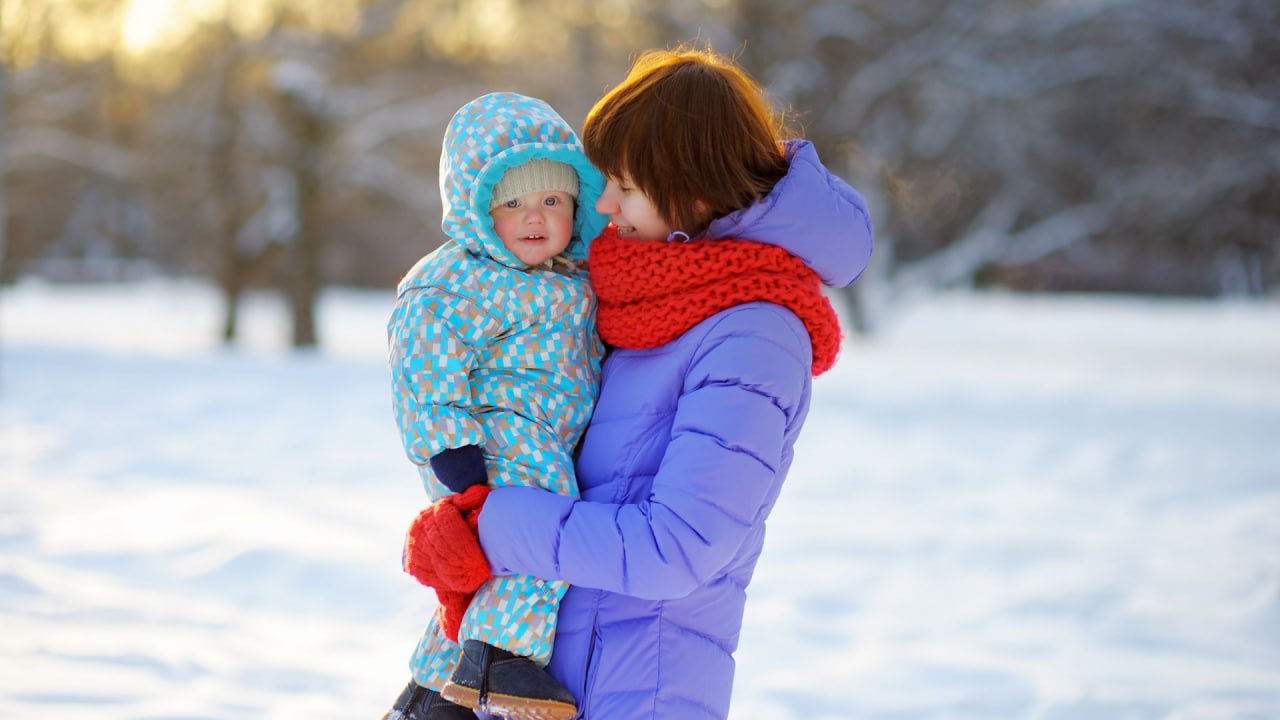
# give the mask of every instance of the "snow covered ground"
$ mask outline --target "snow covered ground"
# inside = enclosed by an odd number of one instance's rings
[[[848,342],[836,370],[816,382],[813,408],[753,586],[740,651],[733,719],[1189,720],[1203,718],[1280,718],[1280,304],[956,294],[935,297],[909,310],[878,340]],[[383,323],[392,298],[387,293],[330,292],[322,304],[324,350],[300,355],[285,351],[283,310],[269,297],[252,298],[246,309],[246,339],[236,351],[216,347],[217,296],[203,286],[163,282],[120,288],[69,288],[27,282],[0,294],[0,719],[280,720],[377,718],[407,678],[406,660],[433,600],[398,569],[401,533],[423,498],[393,428],[383,361]]]

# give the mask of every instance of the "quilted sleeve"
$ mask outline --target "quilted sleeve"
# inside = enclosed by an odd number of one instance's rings
[[[757,307],[728,314],[702,343],[684,380],[671,434],[649,497],[640,502],[619,504],[582,501],[521,487],[493,491],[481,516],[481,540],[496,574],[518,572],[648,599],[671,599],[685,596],[723,570],[771,508],[782,481],[782,466],[809,386],[810,354],[808,339],[791,313]]]
[[[474,304],[463,298],[433,289],[416,289],[405,292],[398,300],[388,325],[389,362],[396,418],[405,450],[410,460],[419,465],[427,464],[432,456],[448,448],[485,444],[481,425],[469,413],[470,402],[469,375],[476,362],[478,349],[484,345],[486,332],[494,324]]]

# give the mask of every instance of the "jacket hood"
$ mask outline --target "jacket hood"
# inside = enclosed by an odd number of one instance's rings
[[[750,240],[779,246],[802,260],[820,276],[825,284],[834,287],[845,287],[853,283],[869,264],[873,245],[873,229],[863,196],[844,181],[830,172],[821,162],[811,141],[794,140],[787,143],[786,156],[790,164],[788,172],[761,201],[712,222],[705,234],[707,238]]]
[[[539,158],[562,162],[578,173],[579,187],[572,240],[563,254],[574,259],[585,259],[588,243],[598,235],[607,223],[607,218],[595,212],[595,204],[605,186],[603,175],[590,164],[575,133],[565,120],[545,101],[513,93],[502,92],[484,95],[468,103],[457,111],[446,128],[440,161],[439,178],[443,210],[442,229],[447,236],[473,253],[483,255],[509,267],[524,268],[528,266],[503,246],[495,232],[489,208],[494,188],[508,168]]]

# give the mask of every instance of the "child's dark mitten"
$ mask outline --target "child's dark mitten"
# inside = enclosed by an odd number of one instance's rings
[[[430,462],[434,474],[441,483],[455,493],[461,493],[471,486],[487,484],[487,474],[482,449],[476,445],[467,445],[457,448],[449,448],[431,457]]]

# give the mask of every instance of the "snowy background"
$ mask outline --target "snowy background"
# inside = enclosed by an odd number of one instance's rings
[[[750,593],[734,705],[734,720],[873,718],[877,720],[993,719],[1102,720],[1280,719],[1280,303],[952,294],[935,296],[906,311],[875,342],[849,341],[836,369],[816,382],[813,409]],[[295,355],[282,347],[288,321],[273,297],[250,298],[238,350],[217,347],[218,297],[200,284],[152,283],[109,290],[24,283],[0,295],[0,719],[341,720],[379,717],[407,678],[406,661],[433,599],[398,569],[401,533],[424,499],[393,426],[382,353],[390,294],[329,291],[320,304],[323,351]]]

